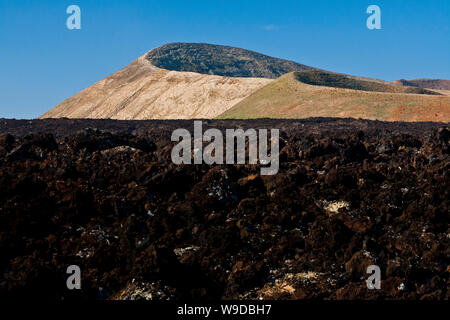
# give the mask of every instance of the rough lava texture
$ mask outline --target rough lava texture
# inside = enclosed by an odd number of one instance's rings
[[[192,131],[193,121],[47,120],[28,121],[0,120],[0,298],[87,299],[200,299],[410,299],[433,300],[449,299],[450,251],[449,209],[450,130],[442,123],[389,123],[344,119],[225,121],[204,121],[204,128],[279,128],[281,133],[280,172],[274,176],[260,176],[258,165],[173,165],[170,159],[172,130],[182,127]],[[66,287],[66,268],[74,263],[82,269],[82,291],[69,291]],[[379,265],[382,272],[382,290],[368,290],[365,282],[367,265]]]

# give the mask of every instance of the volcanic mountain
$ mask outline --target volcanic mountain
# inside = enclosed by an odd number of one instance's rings
[[[95,118],[135,120],[153,119],[234,118],[257,118],[262,117],[281,118],[346,117],[396,121],[450,121],[450,91],[444,91],[448,86],[447,80],[404,80],[392,82],[329,72],[294,62],[271,57],[251,51],[234,47],[196,43],[170,43],[152,50],[140,57],[124,68],[69,98],[39,118]]]
[[[39,118],[99,118],[122,119],[173,119],[212,118],[224,112],[257,90],[270,83],[273,79],[291,71],[304,70],[314,70],[314,68],[290,61],[274,58],[258,53],[238,48],[207,44],[185,43],[172,43],[152,50],[135,60],[128,66],[69,98]]]

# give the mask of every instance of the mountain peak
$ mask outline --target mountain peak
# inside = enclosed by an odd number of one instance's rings
[[[150,51],[146,56],[147,60],[157,67],[168,70],[177,71],[190,72],[231,77],[244,77],[267,78],[273,79],[289,72],[295,71],[316,70],[314,68],[291,61],[272,57],[252,51],[235,47],[202,43],[169,43]]]

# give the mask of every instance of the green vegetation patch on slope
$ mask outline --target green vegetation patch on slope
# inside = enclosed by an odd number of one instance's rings
[[[275,79],[282,75],[293,71],[314,70],[314,68],[287,60],[275,58],[251,51],[239,48],[218,45],[195,43],[171,43],[152,50],[148,53],[146,58],[155,66],[163,69],[175,71],[191,72],[232,77],[254,77]]]

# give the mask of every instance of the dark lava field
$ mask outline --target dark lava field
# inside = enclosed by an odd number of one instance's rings
[[[37,298],[54,300],[143,299],[169,300],[264,299],[367,299],[448,300],[450,267],[449,192],[450,148],[448,123],[389,123],[361,120],[341,119],[216,121],[204,120],[204,128],[280,128],[280,170],[276,176],[261,176],[259,165],[174,165],[171,161],[171,132],[177,128],[188,128],[192,133],[193,121],[125,121],[103,120],[0,120],[0,298]],[[366,269],[371,264],[381,268],[381,290],[368,290]],[[77,264],[81,270],[81,290],[68,290],[66,268]]]

